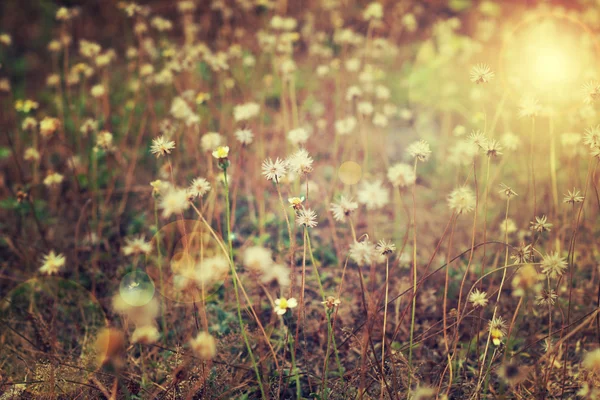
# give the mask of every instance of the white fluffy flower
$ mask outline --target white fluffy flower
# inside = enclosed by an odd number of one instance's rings
[[[388,168],[387,176],[392,185],[396,187],[403,188],[410,186],[414,184],[416,180],[416,177],[413,166],[403,163],[398,163]]]
[[[259,114],[260,110],[260,106],[258,103],[250,102],[249,103],[245,103],[234,107],[234,118],[236,122],[248,120],[255,117]]]
[[[309,136],[309,132],[305,129],[301,127],[299,128],[293,129],[289,131],[287,135],[287,139],[294,145],[298,145],[303,144],[307,141]]]
[[[378,179],[372,182],[363,181],[360,188],[357,193],[358,197],[358,202],[365,205],[367,209],[372,210],[381,208],[386,205],[389,201],[389,193],[388,189],[384,187],[381,179]]]
[[[342,195],[337,203],[331,203],[330,208],[333,214],[334,220],[341,222],[354,211],[358,208],[358,203],[351,200]]]
[[[407,152],[411,157],[416,158],[420,161],[424,162],[428,160],[431,154],[430,146],[425,140],[420,140],[415,142],[408,146]]]
[[[287,167],[286,162],[277,157],[275,161],[269,158],[264,160],[262,164],[262,173],[266,178],[268,180],[279,182],[281,178],[285,176],[287,172]]]
[[[458,214],[466,213],[472,211],[475,207],[476,199],[475,195],[471,189],[467,187],[461,187],[454,190],[449,194],[448,199],[449,208]]]
[[[159,205],[163,211],[162,215],[164,218],[168,218],[173,214],[180,214],[188,208],[190,204],[188,198],[188,192],[184,189],[169,187],[165,194],[161,197]]]
[[[313,169],[312,165],[313,163],[313,159],[305,149],[300,149],[288,157],[286,161],[288,166],[291,171],[297,174],[306,174],[310,173]]]
[[[235,133],[236,139],[243,145],[248,145],[252,143],[254,137],[253,132],[249,129],[238,129]]]

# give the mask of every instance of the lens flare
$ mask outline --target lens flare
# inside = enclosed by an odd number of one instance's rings
[[[580,89],[587,80],[597,78],[595,74],[597,62],[598,45],[588,29],[581,22],[561,14],[540,14],[525,19],[506,35],[500,58],[501,75],[509,90],[518,96],[528,95],[537,98],[544,107],[548,107],[556,111],[565,110],[582,104]]]

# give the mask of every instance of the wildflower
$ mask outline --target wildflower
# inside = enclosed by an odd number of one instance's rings
[[[40,133],[43,137],[47,138],[51,136],[60,126],[60,122],[57,118],[49,117],[44,117],[40,123]]]
[[[253,132],[249,129],[238,129],[235,133],[236,139],[243,145],[248,145],[252,143],[254,137]]]
[[[227,146],[219,146],[212,152],[212,156],[217,159],[219,160],[223,160],[228,158],[229,151],[229,147]]]
[[[357,104],[357,112],[361,114],[366,116],[370,116],[373,112],[374,108],[371,102],[366,101],[362,101]]]
[[[297,211],[301,209],[302,207],[302,202],[304,201],[304,197],[291,197],[293,198],[288,198],[288,201],[293,209]]]
[[[90,91],[91,96],[95,98],[99,98],[105,95],[105,88],[102,84],[98,84],[93,86]]]
[[[219,133],[215,132],[208,132],[202,136],[201,141],[201,145],[204,151],[211,151],[221,145],[222,139],[221,135]]]
[[[471,82],[478,84],[487,83],[493,79],[495,75],[491,70],[490,66],[482,63],[476,65],[471,68],[470,74],[470,78]]]
[[[488,324],[488,328],[490,332],[490,336],[494,345],[499,346],[501,343],[502,339],[506,334],[506,324],[502,317],[498,316],[493,318]]]
[[[541,262],[542,272],[550,278],[555,278],[562,275],[568,266],[565,258],[560,256],[558,252],[553,253],[544,255]]]
[[[428,160],[431,154],[430,146],[427,142],[423,140],[418,140],[420,141],[414,142],[407,147],[407,153],[411,156],[422,162],[424,162]]]
[[[551,306],[555,304],[555,302],[558,297],[557,292],[553,289],[542,289],[540,293],[536,296],[536,300],[535,300],[537,305]]]
[[[243,263],[246,267],[257,272],[262,272],[271,267],[273,263],[271,250],[265,248],[261,246],[253,246],[246,248],[244,252]]]
[[[516,192],[511,188],[506,185],[507,184],[501,183],[500,185],[501,189],[499,192],[500,194],[504,194],[507,198],[509,198],[513,196],[518,196]]]
[[[505,218],[500,224],[500,231],[504,234],[510,234],[514,233],[518,229],[514,221],[510,218]]]
[[[410,186],[414,184],[416,180],[416,177],[413,166],[403,163],[398,163],[388,168],[387,176],[392,185],[396,187],[403,188]]]
[[[164,156],[171,153],[171,152],[175,147],[175,142],[173,141],[167,140],[163,135],[152,140],[152,144],[150,150],[153,155],[154,153],[156,157]]]
[[[157,342],[160,337],[160,333],[159,333],[157,328],[153,325],[145,325],[147,326],[136,327],[132,335],[132,339],[131,340],[133,343],[150,344]]]
[[[585,354],[583,362],[583,367],[587,369],[588,370],[595,372],[600,372],[600,349],[595,349],[597,350],[590,351]]]
[[[50,275],[58,273],[65,265],[66,259],[64,255],[55,253],[52,249],[48,254],[44,255],[42,260],[42,264],[39,270],[42,274]]]
[[[22,100],[17,100],[15,103],[15,107],[16,111],[25,112],[23,113],[28,113],[32,110],[38,109],[39,105],[40,104],[35,101],[28,99],[24,101]]]
[[[12,41],[12,39],[10,35],[5,33],[1,33],[3,34],[0,34],[0,44],[2,44],[8,47],[9,46],[11,45]]]
[[[479,130],[475,130],[477,131],[472,131],[468,138],[468,141],[473,144],[482,149],[486,148],[488,139],[487,138],[484,133]]]
[[[488,157],[496,157],[502,155],[503,153],[501,152],[502,148],[497,140],[493,139],[491,139],[486,141],[485,152]]]
[[[113,150],[113,136],[111,132],[104,130],[97,134],[95,150],[101,149],[108,152],[112,150]]]
[[[40,156],[39,152],[34,148],[30,147],[31,148],[27,148],[24,153],[24,159],[28,161],[35,161],[39,160]]]
[[[334,219],[340,222],[344,221],[346,217],[347,217],[354,211],[358,208],[358,204],[351,199],[346,197],[342,195],[337,203],[330,203],[330,210],[332,211]]]
[[[125,245],[122,249],[123,254],[126,256],[144,254],[149,254],[152,250],[152,243],[145,240],[143,235],[133,237],[125,239]]]
[[[337,134],[340,135],[346,135],[352,132],[355,128],[357,124],[357,121],[355,117],[351,116],[348,117],[340,120],[335,121],[335,129]]]
[[[392,254],[396,249],[396,247],[394,243],[388,242],[384,240],[380,240],[377,244],[376,246],[376,250],[382,255],[386,256]]]
[[[85,136],[86,136],[93,132],[97,131],[98,127],[98,122],[92,119],[86,119],[80,128],[80,132]]]
[[[466,128],[462,125],[456,125],[458,126],[454,127],[453,132],[452,130],[453,135],[458,137],[463,136],[466,132]]]
[[[155,196],[159,195],[165,192],[170,186],[167,182],[164,182],[160,180],[155,180],[150,183],[153,189],[152,194]]]
[[[594,80],[593,80],[584,84],[582,89],[582,93],[584,97],[583,100],[585,104],[590,104],[594,102],[600,98],[600,83]]]
[[[293,129],[288,132],[287,137],[290,142],[294,145],[299,145],[304,144],[308,140],[309,134],[307,130],[303,128],[299,128]]]
[[[349,102],[351,101],[355,98],[362,96],[362,90],[357,86],[354,85],[347,88],[345,99]]]
[[[373,20],[378,20],[382,19],[383,15],[383,6],[378,2],[375,1],[368,4],[363,13],[363,18],[368,21]]]
[[[201,197],[210,191],[211,187],[210,183],[204,178],[198,177],[193,180],[187,190],[188,194],[189,194],[193,197]]]
[[[61,184],[64,178],[63,175],[56,172],[49,172],[47,176],[46,176],[44,180],[44,184],[49,187],[57,186]]]
[[[536,117],[541,110],[541,106],[536,98],[529,96],[525,96],[520,100],[519,107],[519,111],[518,113],[519,117]]]
[[[530,264],[527,264],[519,269],[512,281],[513,292],[513,296],[518,297],[523,297],[528,291],[532,291],[537,293],[541,290],[541,286],[540,281],[544,279],[543,275],[539,274],[534,266]]]
[[[279,315],[283,315],[286,313],[288,309],[291,309],[297,307],[298,303],[296,299],[295,298],[291,298],[287,299],[282,297],[283,298],[276,299],[275,302],[274,312],[275,312]]]
[[[547,222],[547,217],[548,216],[544,215],[540,217],[535,216],[535,222],[533,221],[530,222],[531,227],[529,228],[532,230],[538,232],[550,231],[553,225],[553,224]]]
[[[449,155],[449,161],[453,164],[461,166],[466,166],[472,164],[473,160],[478,153],[478,147],[474,144],[470,142],[465,140],[461,140],[456,143],[450,148]]]
[[[448,202],[450,209],[459,214],[470,212],[475,208],[476,198],[473,192],[470,188],[466,187],[461,187],[454,190],[449,194],[448,198]]]
[[[373,244],[367,240],[364,240],[359,242],[355,241],[354,243],[350,245],[349,256],[355,263],[362,266],[369,265],[378,260],[381,255]]]
[[[585,131],[583,143],[591,148],[596,147],[600,145],[600,125],[596,125],[588,128]]]
[[[22,125],[22,129],[25,131],[34,131],[37,126],[37,122],[35,118],[31,117],[27,117],[23,120]]]
[[[579,191],[574,188],[573,191],[569,190],[568,191],[563,200],[564,203],[568,203],[572,204],[584,202],[584,198]]]
[[[268,159],[264,160],[262,164],[262,173],[267,179],[275,182],[279,182],[281,178],[285,176],[287,171],[286,170],[287,166],[285,162],[278,158],[273,162],[269,157]]]
[[[297,224],[312,228],[317,226],[317,222],[316,220],[317,216],[315,212],[313,210],[309,209],[301,209],[298,213],[296,218],[296,222]]]
[[[501,140],[503,145],[506,149],[510,151],[514,151],[518,149],[521,145],[521,140],[518,136],[511,132],[508,132],[504,133]]]
[[[520,264],[526,263],[530,261],[532,257],[532,247],[530,244],[526,245],[522,242],[521,246],[517,247],[511,257],[515,262],[515,263]]]
[[[164,194],[161,198],[159,206],[163,210],[162,217],[167,218],[174,214],[180,214],[188,208],[190,204],[187,191],[184,189],[170,187]]]
[[[478,289],[475,289],[470,293],[469,298],[469,302],[471,302],[472,303],[474,307],[484,307],[487,305],[488,301],[487,297],[487,293],[483,291],[479,291]]]
[[[389,201],[389,193],[388,189],[383,186],[382,180],[379,179],[372,182],[364,181],[362,182],[357,194],[358,196],[358,202],[365,205],[368,210],[372,210],[381,208],[386,205]]]
[[[257,103],[250,102],[244,104],[238,105],[234,107],[234,118],[236,122],[248,120],[258,115],[260,111],[260,105]]]
[[[373,123],[373,125],[383,128],[387,126],[388,126],[388,118],[383,114],[379,113],[375,113],[372,121]]]
[[[310,173],[313,169],[312,165],[313,163],[313,159],[305,149],[300,149],[287,158],[287,163],[291,171],[300,174],[306,174]]]
[[[334,308],[339,306],[341,304],[341,300],[338,298],[333,297],[335,296],[327,296],[325,300],[326,301],[320,302],[325,305],[326,308],[330,310]]]
[[[204,360],[209,360],[213,359],[216,355],[216,342],[215,338],[208,333],[203,331],[199,333],[196,337],[190,340],[190,346],[196,355],[200,358]]]

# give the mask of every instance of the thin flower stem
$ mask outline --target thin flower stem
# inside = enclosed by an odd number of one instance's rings
[[[494,309],[492,317],[492,322],[496,317],[500,300],[504,283],[506,277],[506,273],[508,264],[509,254],[509,249],[506,245],[505,252],[505,258],[504,265],[503,274],[499,289],[497,295],[496,303]],[[479,373],[477,388],[474,392],[479,392],[482,383],[484,378],[483,371],[490,342],[492,330],[490,328],[488,331],[487,339]],[[510,200],[510,197],[507,197],[505,217],[505,244],[507,241],[508,231],[507,227],[508,223],[508,216]]]
[[[416,179],[412,189],[413,211],[413,281],[413,296],[412,300],[411,323],[410,332],[409,353],[408,362],[409,366],[408,387],[410,392],[413,371],[412,360],[415,321],[416,307],[417,275],[417,238],[416,215]],[[415,158],[414,167],[414,175],[416,176],[418,160],[419,159]]]
[[[305,234],[309,257],[313,266],[319,287],[320,293],[322,297],[323,301],[325,301],[326,297],[316,262],[313,253],[310,238],[308,231],[306,231]],[[333,345],[335,357],[339,372],[341,378],[343,375],[343,369],[340,361],[333,330],[333,323],[328,313],[326,313],[329,326],[331,330],[331,337]]]
[[[388,303],[389,285],[389,257],[386,257],[386,266],[385,285],[384,306],[384,310],[382,330],[382,339],[381,362],[381,372],[385,371],[385,348],[386,336],[387,314]],[[383,399],[384,397],[385,375],[382,372],[381,377],[380,398]]]
[[[237,282],[237,275],[234,264],[232,238],[230,230],[230,211],[229,188],[227,176],[227,168],[223,168],[223,173],[225,186],[226,208],[226,219],[227,237],[232,278],[236,300],[238,320],[243,338],[254,368],[262,398],[266,400],[266,397],[262,383],[260,372],[247,336],[241,312],[241,307]]]

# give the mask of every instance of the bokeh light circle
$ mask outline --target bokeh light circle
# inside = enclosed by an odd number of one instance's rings
[[[0,302],[0,361],[3,383],[14,383],[19,385],[10,385],[13,394],[20,392],[17,397],[28,398],[25,393],[38,397],[59,398],[81,389],[79,382],[85,384],[99,366],[95,342],[98,335],[107,325],[106,317],[98,300],[87,290],[77,283],[58,277],[33,278],[12,289]]]
[[[344,184],[349,185],[353,185],[359,182],[362,177],[362,167],[357,163],[353,161],[347,161],[342,163],[338,170],[338,177]]]
[[[125,275],[121,280],[119,288],[119,292],[123,301],[132,306],[138,307],[148,304],[154,296],[155,290],[155,286],[153,281],[144,271],[136,270]]]

